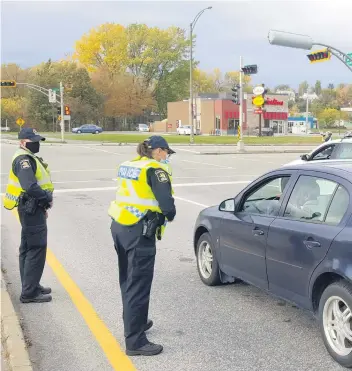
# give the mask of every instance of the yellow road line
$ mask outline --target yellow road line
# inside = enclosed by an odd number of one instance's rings
[[[77,309],[80,313],[100,346],[115,371],[136,371],[136,369],[129,358],[127,356],[122,350],[116,340],[102,320],[101,320],[91,304],[85,297],[77,285],[66,271],[62,265],[49,248],[47,248],[47,262],[53,271],[59,281],[68,293]],[[16,209],[12,210],[19,222],[19,217]]]

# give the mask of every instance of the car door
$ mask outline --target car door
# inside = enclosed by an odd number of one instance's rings
[[[346,185],[344,180],[325,173],[305,171],[301,171],[291,193],[285,197],[284,204],[279,216],[270,224],[267,241],[266,258],[269,290],[275,294],[297,303],[309,309],[308,291],[310,278],[314,270],[326,255],[333,240],[343,228],[339,224],[333,223],[326,219],[333,197],[340,186]]]
[[[281,207],[281,201],[290,181],[290,177],[295,171],[284,171],[278,174],[271,173],[271,175],[260,180],[239,196],[239,200],[234,213],[229,212],[225,213],[220,225],[219,240],[219,247],[221,264],[220,265],[222,271],[227,274],[244,280],[261,288],[268,289],[265,258],[266,242],[269,226],[273,222]]]

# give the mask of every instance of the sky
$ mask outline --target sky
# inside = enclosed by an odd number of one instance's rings
[[[199,68],[208,71],[219,67],[223,72],[238,70],[241,55],[245,64],[258,64],[258,74],[252,76],[252,83],[272,87],[282,84],[288,84],[295,88],[305,79],[311,84],[320,79],[323,85],[345,83],[352,83],[352,74],[342,62],[333,57],[327,62],[310,64],[307,55],[309,51],[270,45],[267,36],[270,29],[309,35],[317,42],[331,45],[347,53],[352,52],[351,20],[352,0],[306,1],[299,0],[291,1],[280,0],[276,1],[160,1],[156,2],[144,1],[14,1],[1,1],[1,63],[16,63],[23,67],[29,67],[49,59],[56,60],[61,59],[74,50],[75,42],[91,29],[107,22],[119,23],[125,25],[132,23],[142,23],[163,28],[173,25],[189,30],[189,25],[199,11],[211,5],[211,10],[205,11],[196,24],[194,31],[197,37],[193,57],[200,62]],[[321,46],[313,49],[320,50]]]

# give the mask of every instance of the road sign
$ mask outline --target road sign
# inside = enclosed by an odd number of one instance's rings
[[[56,103],[56,91],[55,91],[51,89],[49,89],[49,102],[52,103]]]
[[[261,96],[256,96],[252,101],[255,106],[259,107],[263,105],[265,101],[264,102],[264,98],[260,95]]]
[[[20,126],[23,126],[25,122],[22,118],[18,118],[16,121],[16,124]]]
[[[57,93],[58,93],[60,89],[58,88],[52,88],[51,90]]]
[[[352,53],[348,53],[347,56],[351,58],[351,59],[347,59],[346,63],[348,63],[346,64],[352,67],[352,60],[351,61],[352,58]]]
[[[264,93],[265,89],[263,86],[259,85],[260,86],[255,86],[253,90],[253,94],[256,95],[260,95]]]

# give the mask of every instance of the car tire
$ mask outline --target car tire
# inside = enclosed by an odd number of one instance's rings
[[[196,257],[198,273],[203,283],[209,286],[213,286],[218,285],[221,283],[218,263],[214,254],[214,250],[211,238],[209,233],[204,233],[199,239],[197,244],[196,253]],[[205,264],[204,259],[208,260]]]
[[[79,134],[83,133],[79,130],[76,132]]]
[[[99,131],[97,130],[96,129],[95,134],[99,134]]]
[[[331,284],[327,287],[320,298],[319,307],[319,316],[320,328],[325,346],[333,359],[341,365],[347,368],[352,368],[352,340],[352,285],[345,281],[343,280]],[[338,334],[342,334],[344,341],[337,341],[338,337]],[[345,334],[349,335],[350,340],[346,338]],[[341,314],[345,313],[345,319]],[[347,331],[344,335],[341,331]],[[328,322],[330,322],[331,326],[328,326]],[[335,324],[331,325],[333,321]]]

